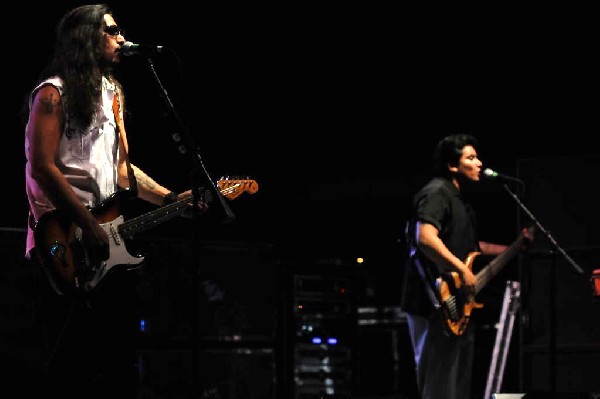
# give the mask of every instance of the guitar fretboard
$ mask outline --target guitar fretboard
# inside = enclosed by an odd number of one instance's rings
[[[500,271],[520,250],[523,243],[524,237],[520,235],[520,237],[497,256],[476,275],[476,283],[475,292],[478,293],[486,286],[493,277],[497,275]]]

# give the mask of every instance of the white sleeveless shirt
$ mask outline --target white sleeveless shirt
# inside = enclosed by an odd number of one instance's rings
[[[95,206],[115,192],[117,188],[117,172],[119,136],[112,106],[116,88],[113,84],[103,77],[102,82],[102,99],[96,111],[91,124],[84,130],[72,130],[68,138],[66,134],[72,128],[66,118],[58,155],[56,161],[56,166],[64,175],[78,197],[84,205],[91,207]],[[35,222],[45,213],[56,208],[31,176],[31,164],[27,158],[26,169],[26,190],[31,214]],[[30,110],[36,93],[43,86],[49,84],[57,88],[61,96],[61,101],[65,107],[62,79],[56,77],[45,80],[35,87],[30,96],[29,103]],[[35,244],[32,223],[28,223],[26,250],[27,257]],[[26,154],[30,144],[27,136],[25,140]]]

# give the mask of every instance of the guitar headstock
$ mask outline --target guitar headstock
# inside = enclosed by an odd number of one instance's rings
[[[238,179],[226,177],[222,177],[217,183],[217,187],[219,188],[221,194],[227,198],[231,200],[236,198],[240,195],[245,192],[252,194],[256,193],[258,190],[258,184],[255,180],[247,179]]]

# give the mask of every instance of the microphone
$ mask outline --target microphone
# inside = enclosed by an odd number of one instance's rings
[[[138,55],[151,55],[163,52],[163,46],[157,45],[150,45],[138,44],[127,41],[120,46],[119,53],[125,56]]]
[[[498,180],[498,181],[507,182],[516,182],[524,186],[524,182],[521,180],[517,178],[505,175],[495,171],[489,168],[487,168],[483,170],[483,175],[489,179]]]

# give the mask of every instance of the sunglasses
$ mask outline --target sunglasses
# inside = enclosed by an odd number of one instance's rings
[[[117,25],[109,25],[111,26],[107,26],[104,28],[104,32],[112,36],[124,35],[124,31]]]

